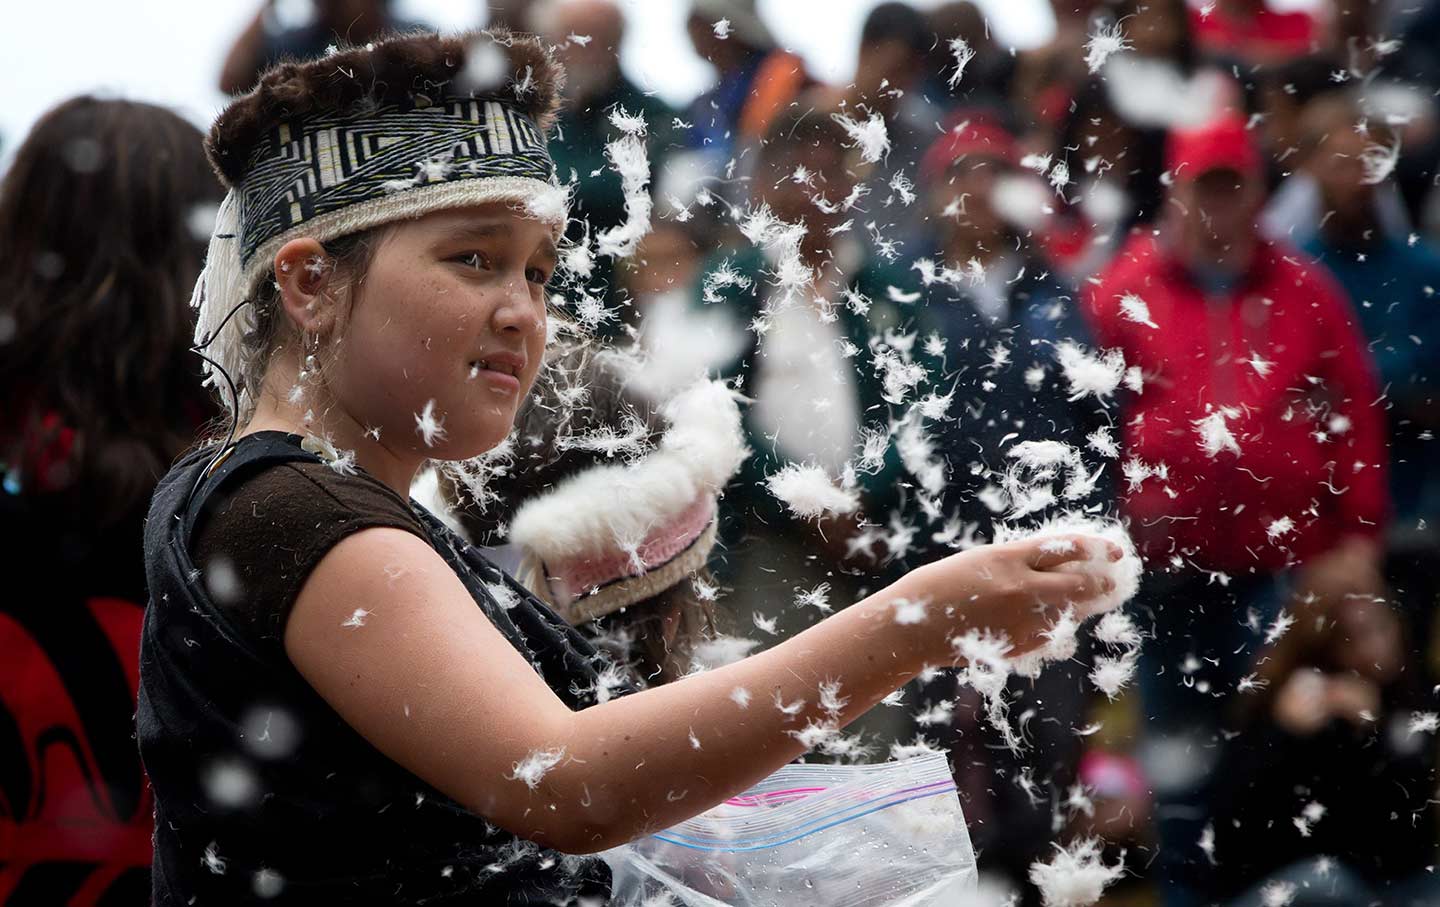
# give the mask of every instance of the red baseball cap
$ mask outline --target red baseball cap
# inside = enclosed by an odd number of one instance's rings
[[[923,180],[929,181],[943,174],[953,163],[967,156],[994,158],[1013,165],[1019,161],[1019,149],[1015,136],[986,113],[974,112],[968,115],[963,113],[953,118],[951,127],[930,145],[922,159],[919,172]]]
[[[1221,169],[1232,170],[1246,177],[1256,177],[1261,174],[1262,164],[1259,150],[1243,119],[1236,115],[1226,114],[1202,127],[1172,130],[1167,140],[1166,166],[1176,181],[1191,181],[1210,171]]]

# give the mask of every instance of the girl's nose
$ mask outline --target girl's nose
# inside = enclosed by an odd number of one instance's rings
[[[502,295],[492,315],[495,328],[498,332],[512,331],[528,335],[544,329],[544,301],[535,299],[532,286],[523,272],[508,276],[495,290]]]

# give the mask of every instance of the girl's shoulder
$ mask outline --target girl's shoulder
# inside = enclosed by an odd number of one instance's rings
[[[399,527],[425,537],[425,529],[406,499],[376,479],[351,465],[344,457],[326,460],[304,448],[300,437],[276,432],[262,432],[240,438],[227,456],[248,462],[205,490],[193,539],[215,533],[217,526],[231,528],[241,535],[265,529],[276,542],[275,530],[311,530],[331,521],[347,523],[357,520],[377,519],[392,520]],[[294,456],[253,457],[253,447],[278,447]],[[224,468],[223,459],[215,465]]]
[[[188,552],[216,606],[233,612],[267,636],[279,636],[299,591],[316,565],[341,541],[360,530],[379,527],[401,529],[430,542],[429,533],[408,502],[378,480],[358,471],[307,456],[263,458],[230,473],[222,482],[203,489],[197,518],[189,539]],[[245,457],[254,445],[276,441],[255,435],[240,439],[231,455]],[[300,439],[290,436],[297,448]]]

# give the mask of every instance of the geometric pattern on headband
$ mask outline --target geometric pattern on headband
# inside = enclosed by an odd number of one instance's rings
[[[264,242],[312,218],[418,186],[500,176],[530,177],[554,183],[555,169],[541,133],[532,120],[513,106],[494,99],[448,98],[433,103],[422,97],[413,105],[358,106],[340,114],[328,113],[282,124],[252,151],[239,192],[240,249],[242,266]]]

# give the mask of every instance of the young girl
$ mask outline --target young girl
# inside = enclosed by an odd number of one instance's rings
[[[182,457],[156,491],[145,539],[151,596],[143,638],[139,742],[156,794],[156,904],[275,902],[302,904],[548,904],[608,896],[608,870],[593,854],[696,814],[753,784],[805,752],[797,733],[811,725],[843,726],[924,668],[954,660],[951,635],[986,627],[1028,649],[1065,602],[1086,602],[1107,590],[1107,579],[1056,569],[1083,556],[1083,547],[1024,542],[967,551],[918,569],[888,588],[753,658],[633,695],[597,698],[600,659],[560,618],[405,497],[424,461],[469,459],[502,442],[540,366],[546,342],[546,290],[564,217],[543,137],[562,75],[538,41],[497,33],[444,38],[419,33],[273,70],[221,115],[209,136],[210,155],[232,191],[218,223],[201,289],[201,331],[218,380],[238,376],[239,440]],[[927,604],[923,622],[892,619],[901,600]],[[820,683],[839,680],[845,701],[817,704]],[[806,700],[799,715],[771,707]]]

